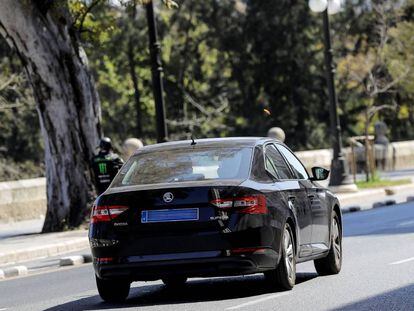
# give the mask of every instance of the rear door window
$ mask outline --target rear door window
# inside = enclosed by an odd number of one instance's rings
[[[292,175],[290,170],[287,164],[282,156],[273,144],[270,144],[266,146],[265,155],[266,167],[273,175],[279,179],[292,179]]]
[[[279,144],[278,143],[277,148],[283,155],[287,161],[290,165],[297,179],[307,179],[310,177],[309,176],[304,166],[290,150],[284,146]]]
[[[263,148],[260,146],[256,146],[254,150],[254,157],[252,165],[251,174],[251,178],[256,181],[261,182],[268,183],[272,183],[273,179],[266,172],[264,159],[264,155]]]

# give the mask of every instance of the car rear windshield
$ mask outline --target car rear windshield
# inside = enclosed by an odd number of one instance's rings
[[[114,180],[111,187],[165,183],[174,183],[188,181],[217,180],[224,179],[233,179],[244,180],[249,176],[252,148],[208,148],[200,149],[186,148],[186,149],[150,152],[145,152],[135,155],[128,160]]]

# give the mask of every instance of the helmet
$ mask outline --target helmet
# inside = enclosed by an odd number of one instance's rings
[[[100,143],[99,147],[104,150],[110,150],[112,149],[112,145],[111,140],[109,137],[103,137],[100,142]]]

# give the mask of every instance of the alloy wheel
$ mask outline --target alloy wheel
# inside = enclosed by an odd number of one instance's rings
[[[333,221],[332,233],[332,237],[333,249],[335,257],[335,261],[338,263],[340,262],[341,258],[342,249],[341,244],[340,231],[338,222],[336,218],[334,218]]]
[[[294,280],[296,271],[295,272],[294,257],[294,253],[293,244],[290,232],[287,228],[285,228],[284,233],[285,263],[286,268],[289,280],[293,281]]]

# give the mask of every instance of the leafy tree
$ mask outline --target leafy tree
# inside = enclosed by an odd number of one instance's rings
[[[28,82],[25,75],[21,72],[20,63],[17,57],[4,41],[0,41],[0,133],[3,133],[0,137],[0,144],[1,152],[6,153],[10,160],[20,161],[31,160],[39,162],[42,157],[42,152],[39,148],[40,141],[38,132],[31,129],[30,125],[38,123],[33,96]],[[19,140],[15,139],[19,136]]]
[[[359,39],[359,47],[362,51],[358,53],[351,53],[347,55],[341,60],[340,67],[340,72],[345,79],[343,80],[346,86],[357,94],[363,115],[363,130],[365,137],[365,153],[366,175],[367,181],[374,177],[375,170],[371,147],[369,140],[369,134],[372,121],[378,112],[388,109],[395,110],[396,102],[392,94],[399,83],[404,80],[409,70],[400,66],[393,77],[388,70],[387,65],[390,61],[386,52],[389,48],[390,33],[389,29],[398,22],[398,18],[394,0],[372,3],[372,10],[376,21],[372,24],[373,35],[369,38]]]
[[[41,162],[43,155],[40,136],[40,132],[32,129],[38,126],[38,120],[32,93],[28,82],[25,75],[22,73],[20,63],[15,54],[7,45],[5,41],[0,40],[0,179],[17,179],[43,175],[44,168]]]

